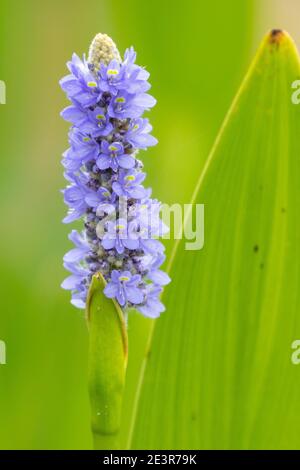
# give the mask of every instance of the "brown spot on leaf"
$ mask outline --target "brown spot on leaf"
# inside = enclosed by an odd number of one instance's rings
[[[146,352],[146,358],[149,360],[151,356],[152,351],[150,350],[152,349],[148,349]]]
[[[279,45],[280,41],[282,40],[284,36],[284,32],[282,30],[278,29],[273,29],[270,34],[269,39],[269,40],[271,44],[275,44]]]

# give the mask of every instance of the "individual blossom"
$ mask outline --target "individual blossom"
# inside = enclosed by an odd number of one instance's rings
[[[115,249],[119,255],[120,254],[124,253],[125,249],[132,250],[139,248],[139,239],[137,234],[134,230],[134,226],[132,223],[128,224],[126,220],[121,218],[115,221],[108,221],[106,224],[106,230],[103,236],[102,241],[102,246],[107,250]]]
[[[88,59],[80,59],[75,53],[68,65],[70,74],[59,82],[71,103],[61,114],[64,119],[71,123],[69,134],[69,148],[64,152],[62,161],[68,185],[63,191],[65,202],[70,210],[64,220],[65,224],[82,218],[84,227],[82,233],[72,229],[69,239],[75,245],[64,257],[64,266],[71,274],[62,284],[63,288],[71,291],[73,305],[84,309],[92,276],[100,271],[107,283],[103,294],[117,301],[124,311],[129,308],[135,308],[147,317],[156,318],[165,309],[160,299],[163,287],[171,280],[161,267],[165,260],[164,247],[159,238],[168,230],[160,217],[160,203],[151,197],[151,189],[144,186],[146,175],[137,152],[157,144],[157,140],[151,135],[152,129],[148,119],[142,115],[157,103],[150,94],[149,73],[143,68],[136,64],[136,54],[133,48],[126,50],[123,61],[112,40],[106,35],[98,34],[92,42]]]
[[[81,131],[76,128],[72,128],[69,133],[69,137],[70,145],[69,149],[63,154],[63,158],[62,162],[66,169],[72,171],[78,171],[82,166],[84,164],[90,161],[94,161],[97,157],[99,153],[99,146],[96,139]]]
[[[64,255],[64,262],[67,263],[76,263],[83,260],[85,256],[89,253],[90,253],[91,249],[85,237],[85,234],[79,234],[77,230],[72,230],[70,234],[69,233],[69,238],[74,244],[76,248],[71,249],[71,250]]]
[[[97,191],[91,192],[85,197],[85,200],[88,205],[96,211],[96,214],[100,214],[101,212],[109,214],[115,210],[115,205],[114,205],[116,198],[116,193],[111,193],[108,189],[104,187],[100,187]]]
[[[96,104],[99,99],[100,91],[98,84],[90,70],[85,59],[81,60],[76,54],[73,54],[72,59],[67,65],[71,73],[71,74],[63,78],[60,82],[61,87],[66,93],[68,98],[75,103],[80,105],[83,107],[87,107]]]
[[[115,194],[129,198],[140,199],[144,198],[146,193],[145,188],[140,184],[144,181],[146,174],[134,169],[127,171],[121,170],[119,173],[118,180],[112,184],[112,188]]]
[[[75,306],[79,308],[85,308],[85,304],[87,293],[87,280],[89,277],[89,270],[77,263],[71,262],[65,262],[64,267],[72,274],[64,280],[62,284],[62,288],[68,290],[72,290],[72,296],[71,303]]]
[[[152,127],[149,123],[148,119],[137,118],[139,119],[132,119],[128,127],[125,137],[128,142],[134,147],[141,149],[145,149],[150,146],[153,146],[157,144],[157,140],[149,133],[152,131]]]
[[[88,206],[85,200],[86,195],[89,191],[88,186],[87,188],[88,178],[86,174],[80,173],[75,175],[70,172],[65,173],[65,177],[71,184],[63,190],[64,198],[65,203],[69,206],[69,211],[67,216],[63,220],[64,223],[69,223],[74,221],[82,217],[86,212]]]
[[[105,295],[109,298],[116,298],[121,306],[125,306],[129,302],[133,304],[140,304],[144,301],[144,297],[141,291],[138,287],[138,285],[141,281],[141,276],[137,274],[133,275],[128,271],[120,272],[122,271],[113,270],[111,274],[111,279],[107,285],[104,290]]]
[[[116,59],[111,60],[107,66],[103,63],[100,64],[99,75],[99,86],[102,91],[111,93],[112,95],[116,95],[120,90],[124,90],[130,94],[145,92],[150,89],[150,85],[147,81],[149,77],[149,73],[135,64],[136,55],[133,49],[133,47],[125,52],[124,60],[122,64]]]
[[[110,117],[121,119],[128,118],[137,118],[141,116],[144,112],[144,111],[149,109],[155,105],[156,101],[151,95],[145,93],[137,94],[130,94],[125,91],[119,91],[117,95],[112,97],[109,104],[108,109],[108,113]]]
[[[99,85],[100,89],[104,92],[108,92],[112,95],[116,95],[122,87],[122,83],[124,78],[125,67],[124,69],[121,64],[118,60],[114,59],[106,66],[104,63],[100,63],[99,76]]]
[[[146,285],[146,294],[145,296],[146,300],[139,308],[139,310],[144,316],[152,318],[157,318],[166,309],[160,300],[160,296],[162,291],[162,287],[155,285]]]
[[[167,285],[170,281],[170,278],[167,273],[159,269],[162,264],[163,264],[165,260],[165,256],[163,253],[159,252],[153,258],[148,271],[147,274],[148,279],[150,279],[155,284],[159,286],[163,286]]]
[[[93,137],[106,136],[112,132],[113,127],[108,117],[105,113],[104,108],[98,106],[93,109],[84,110],[73,105],[68,107],[62,112],[62,116],[65,120],[69,121],[78,129],[79,129],[86,134],[88,134]]]
[[[97,159],[96,164],[100,170],[105,170],[109,168],[113,169],[116,172],[120,168],[124,168],[126,169],[133,168],[135,164],[135,160],[134,157],[125,154],[124,147],[121,142],[114,142],[110,143],[104,140],[103,140],[101,144],[101,151]]]

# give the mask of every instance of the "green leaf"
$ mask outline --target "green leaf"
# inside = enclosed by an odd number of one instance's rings
[[[171,271],[172,283],[166,290],[167,312],[156,322],[140,382],[140,392],[137,397],[135,418],[132,429],[131,448],[196,448],[209,449],[300,448],[300,369],[291,362],[291,343],[300,336],[300,306],[299,283],[300,251],[300,173],[300,108],[291,103],[292,82],[300,77],[299,57],[294,44],[286,33],[274,30],[265,39],[226,119],[198,183],[193,201],[205,205],[205,245],[201,251],[185,251],[185,239],[179,242]]]
[[[93,432],[95,448],[109,449],[118,447],[118,436],[120,425],[123,393],[127,360],[127,336],[124,315],[118,304],[113,300],[108,299],[103,293],[105,281],[101,274],[97,273],[93,277],[87,301],[87,316],[90,335],[89,358],[89,389],[91,405],[92,433]]]
[[[138,57],[141,64],[147,64],[147,68],[151,73],[152,93],[158,102],[149,117],[154,128],[154,133],[160,144],[140,154],[147,173],[147,184],[153,188],[153,196],[168,204],[189,202],[206,158],[249,60],[255,22],[262,15],[260,2],[249,0],[228,0],[224,2],[219,1],[217,10],[214,2],[193,2],[189,9],[181,0],[172,1],[172,21],[163,20],[164,27],[154,33],[153,28],[158,12],[161,17],[168,19],[170,15],[170,3],[153,0],[143,9],[139,0],[122,1],[117,0],[117,6],[114,6],[116,27],[120,37],[116,39],[121,48],[127,44],[128,37],[122,26],[124,15],[131,20],[125,26],[130,29],[130,37],[138,52]],[[129,357],[124,398],[122,433],[121,442],[124,448],[127,445],[135,391],[152,321],[138,314],[128,314],[128,331],[130,351],[134,351]],[[167,257],[173,245],[171,240],[165,242]],[[183,155],[188,155],[189,165]],[[202,38],[209,38],[209,44]],[[211,35],[212,23],[215,28]]]

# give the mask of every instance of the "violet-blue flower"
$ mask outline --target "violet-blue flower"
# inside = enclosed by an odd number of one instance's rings
[[[112,95],[116,95],[122,83],[124,76],[125,68],[122,69],[120,62],[115,59],[113,59],[107,66],[103,63],[100,64],[99,75],[99,86],[102,92],[108,92],[112,94]]]
[[[129,302],[137,305],[142,303],[144,299],[143,293],[138,286],[141,282],[141,276],[137,274],[133,276],[130,271],[125,271],[121,272],[114,269],[111,274],[111,279],[107,285],[104,290],[105,295],[109,298],[116,298],[121,306],[125,306]]]
[[[110,102],[108,106],[108,113],[110,117],[121,119],[130,118],[137,118],[141,116],[144,112],[144,111],[149,109],[155,105],[156,101],[152,96],[146,93],[136,94],[130,94],[125,91],[119,91],[117,96],[111,98]]]
[[[71,303],[75,306],[79,308],[85,308],[85,304],[87,293],[87,280],[90,274],[88,269],[84,267],[77,263],[65,262],[64,267],[72,274],[66,278],[61,285],[64,289],[72,291],[72,296]]]
[[[82,261],[84,258],[90,251],[91,250],[88,242],[85,238],[84,235],[79,234],[76,230],[72,230],[70,234],[69,233],[69,238],[74,244],[76,248],[71,249],[71,250],[64,255],[64,262],[69,263],[76,263]]]
[[[132,223],[127,224],[126,220],[121,218],[115,221],[108,221],[106,224],[106,231],[102,239],[102,245],[106,250],[110,250],[114,248],[118,254],[124,253],[125,249],[131,250],[135,250],[139,248],[139,239],[138,235],[135,231]]]
[[[90,191],[88,195],[85,198],[86,203],[92,208],[96,209],[96,213],[100,213],[101,210],[105,212],[105,213],[109,213],[113,211],[111,210],[107,211],[107,207],[110,206],[114,209],[114,204],[116,199],[116,195],[115,193],[111,193],[108,189],[104,187],[101,187],[95,191]]]
[[[104,140],[103,140],[101,144],[101,151],[97,159],[96,164],[100,170],[105,170],[110,168],[116,171],[120,168],[133,168],[135,164],[135,160],[132,156],[126,155],[122,143],[118,142],[114,142],[110,143]]]
[[[99,98],[100,90],[98,84],[90,70],[84,57],[83,61],[74,53],[71,61],[67,64],[71,74],[63,78],[60,82],[61,87],[66,93],[69,99],[75,103],[84,107],[96,104]]]
[[[162,291],[162,289],[160,286],[152,285],[146,285],[146,302],[143,303],[143,305],[139,306],[139,311],[145,316],[151,318],[156,318],[166,309],[162,303],[159,298]]]
[[[112,184],[112,188],[115,194],[119,196],[124,196],[129,198],[140,199],[144,198],[146,193],[145,189],[141,184],[144,180],[146,175],[143,173],[134,169],[134,170],[125,171],[120,170],[118,180]]]
[[[157,238],[163,235],[167,229],[160,217],[160,205],[157,200],[151,198],[151,189],[143,186],[146,175],[142,170],[143,164],[137,157],[139,150],[155,145],[157,141],[151,134],[152,128],[147,118],[142,117],[143,113],[153,107],[156,101],[148,92],[150,85],[148,81],[149,73],[135,63],[136,54],[133,48],[128,48],[122,61],[115,45],[106,35],[99,34],[93,41],[88,59],[81,60],[75,53],[68,65],[70,74],[59,82],[72,104],[61,112],[63,118],[71,123],[69,138],[70,148],[64,152],[62,162],[65,168],[65,176],[69,184],[63,191],[65,201],[70,210],[63,221],[67,223],[83,217],[84,227],[82,234],[73,229],[69,237],[75,246],[64,257],[64,266],[71,274],[62,284],[63,288],[72,291],[72,304],[79,308],[84,308],[92,276],[100,271],[107,283],[103,293],[109,298],[115,298],[124,310],[134,307],[147,317],[155,318],[165,309],[160,300],[161,288],[171,280],[160,268],[165,258],[163,245]]]
[[[88,179],[86,175],[82,173],[77,174],[73,174],[70,172],[66,172],[65,175],[66,179],[72,183],[63,190],[64,198],[65,203],[69,206],[69,211],[67,216],[63,219],[64,223],[69,223],[74,221],[78,219],[84,215],[87,209],[85,198],[89,190],[87,185],[88,183]]]
[[[70,147],[63,155],[63,164],[67,170],[76,171],[80,169],[82,165],[92,160],[96,159],[99,153],[99,146],[96,140],[93,138],[75,128],[72,128],[69,134]]]
[[[157,140],[153,136],[149,134],[152,130],[152,126],[149,123],[148,119],[137,118],[139,119],[132,119],[128,127],[128,129],[125,135],[127,141],[133,146],[137,148],[144,149],[150,146],[153,146],[157,144]]]

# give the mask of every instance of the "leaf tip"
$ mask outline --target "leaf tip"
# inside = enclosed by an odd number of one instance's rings
[[[100,293],[102,294],[104,289],[106,285],[106,282],[101,272],[97,272],[93,275],[88,293],[86,305],[86,319],[88,327],[90,322],[90,309],[92,298],[96,292]],[[125,369],[127,365],[128,355],[128,340],[126,323],[124,313],[119,305],[115,299],[109,299],[104,297],[107,303],[109,303],[114,306],[114,310],[117,316],[121,330],[123,341],[125,360]],[[102,306],[99,302],[99,308]]]
[[[267,34],[266,38],[266,42],[271,46],[278,48],[281,46],[285,45],[288,47],[292,46],[292,48],[295,48],[295,44],[292,38],[287,31],[280,29],[273,29]]]
[[[286,34],[283,30],[279,29],[272,29],[268,36],[269,42],[271,44],[275,44],[279,45],[283,39],[286,35]]]

